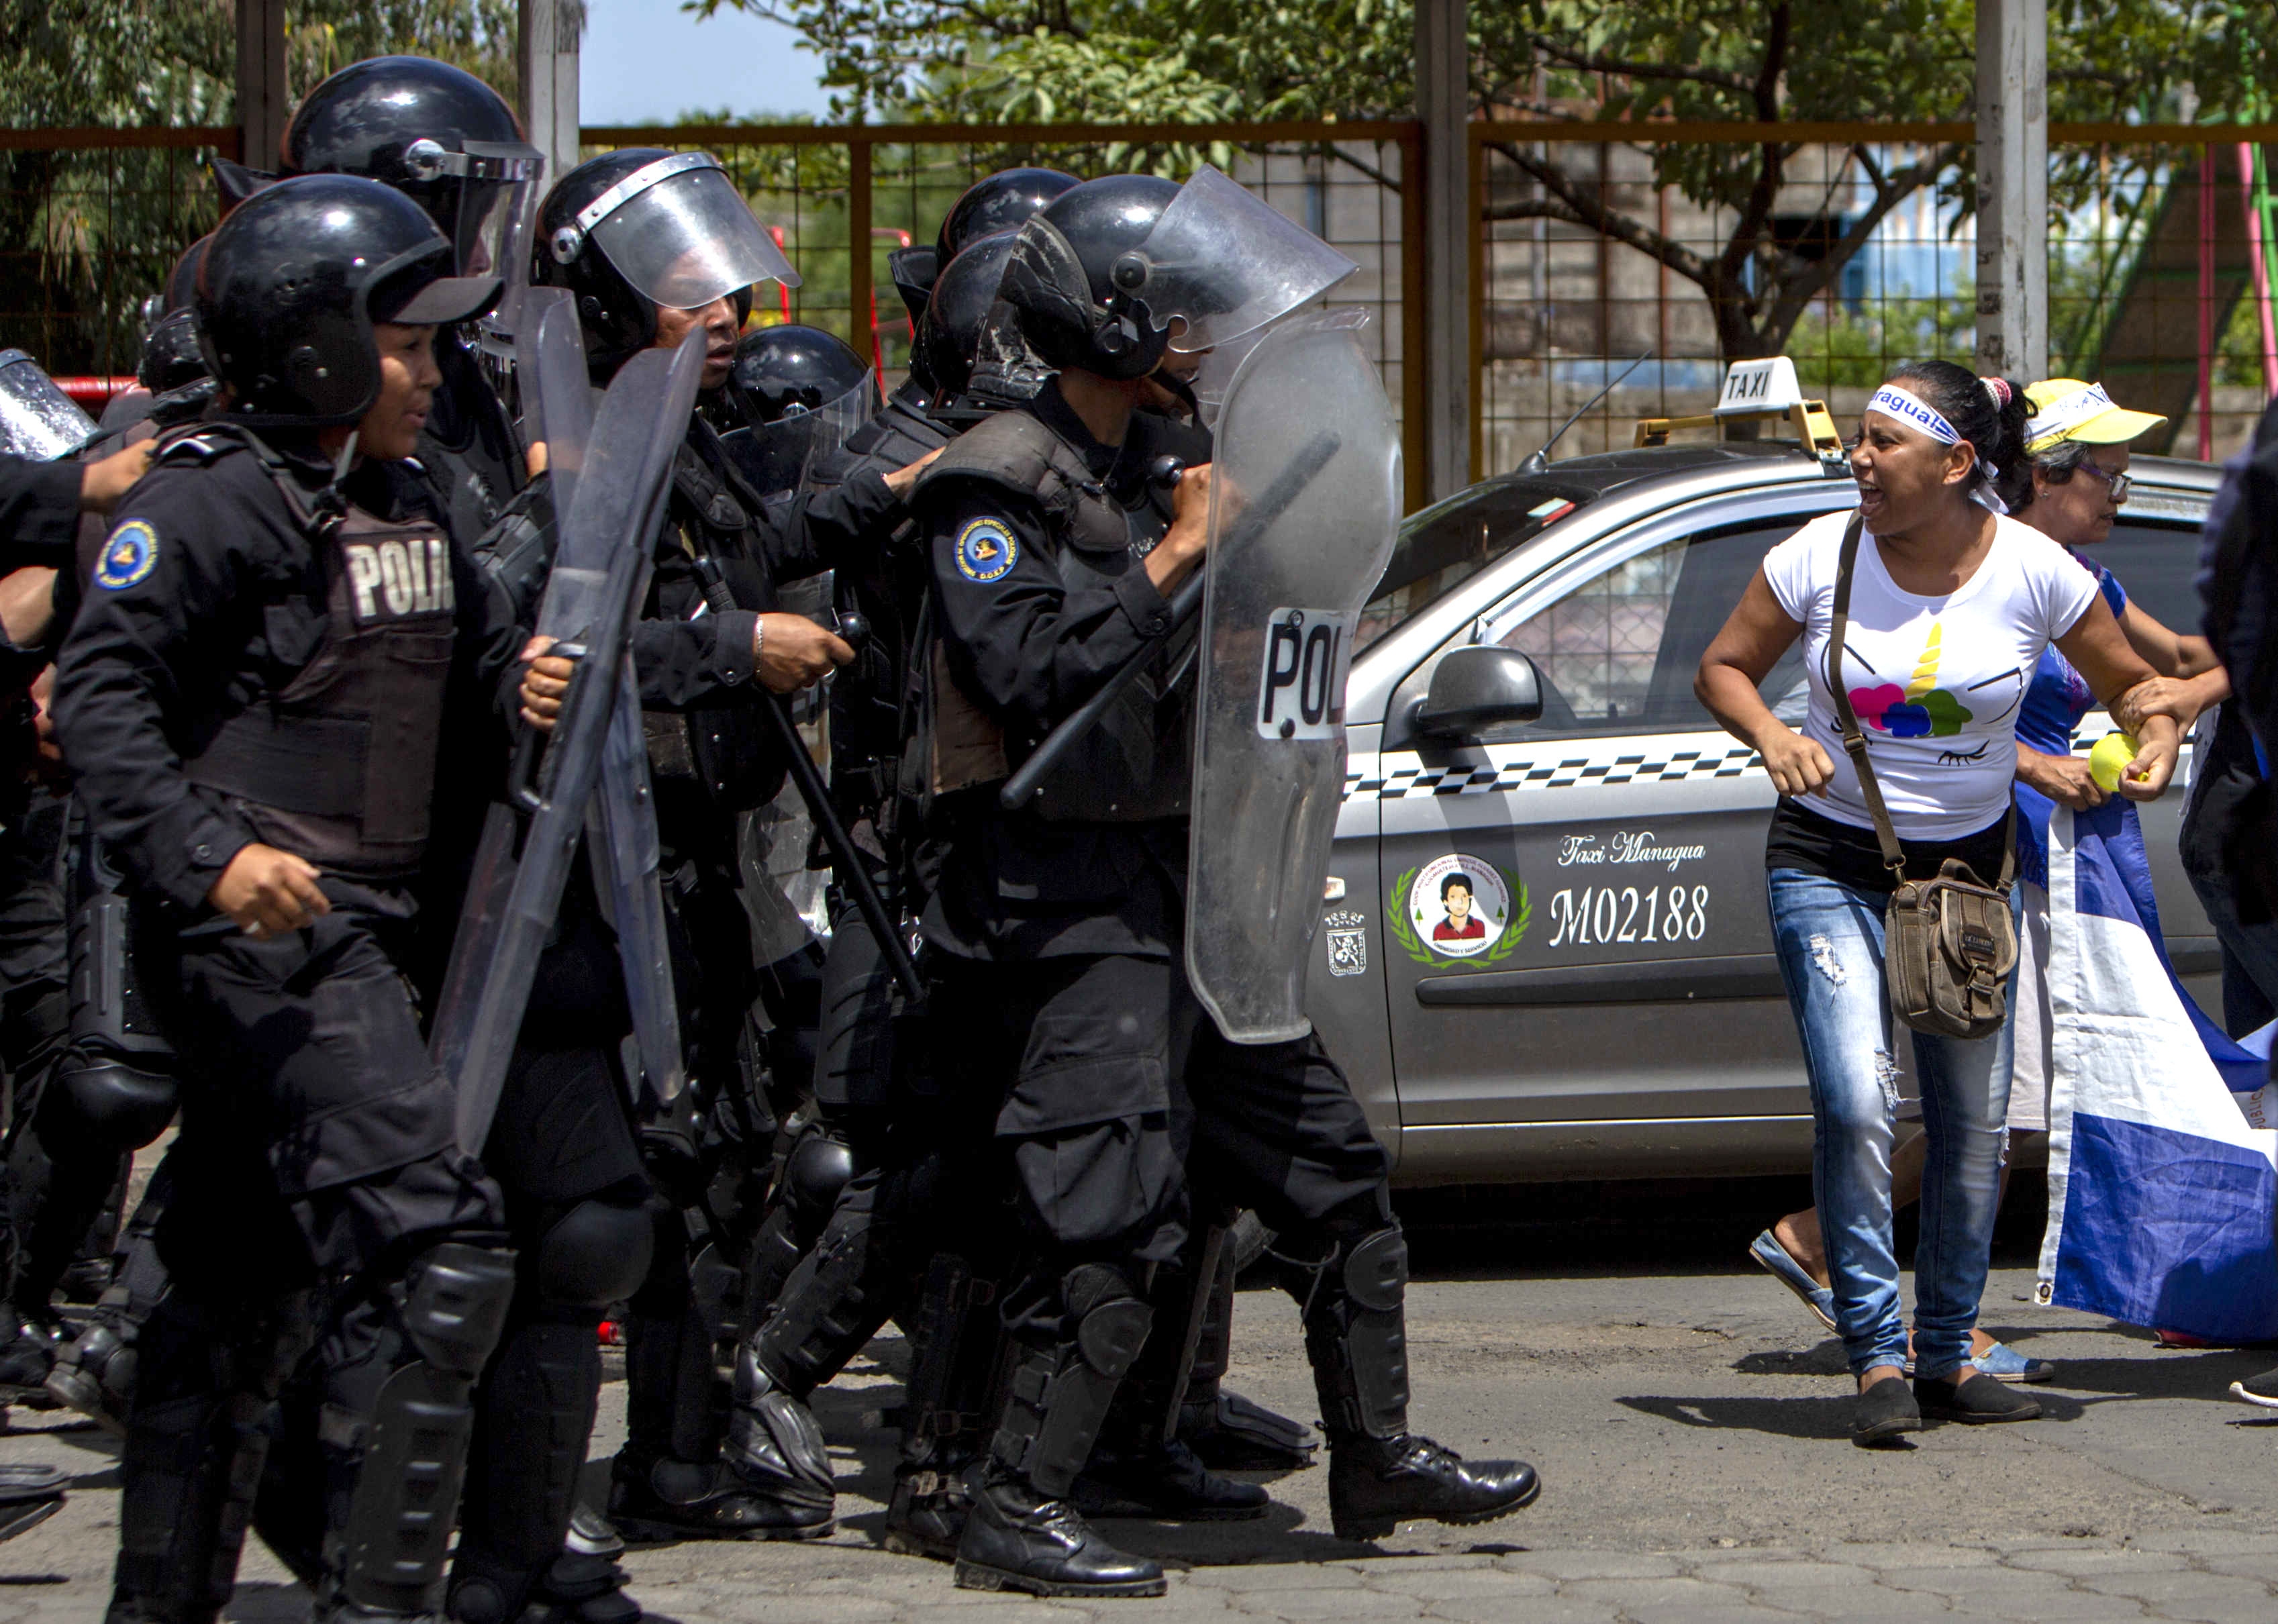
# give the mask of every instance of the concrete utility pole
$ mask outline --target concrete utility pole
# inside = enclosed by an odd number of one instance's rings
[[[287,28],[284,0],[237,0],[235,84],[241,163],[258,171],[274,170],[279,163],[282,139],[291,113],[287,79]]]
[[[521,111],[529,141],[546,156],[544,183],[547,187],[580,161],[580,42],[585,11],[581,0],[519,0],[518,67],[521,90]]]
[[[1425,368],[1426,467],[1410,474],[1435,502],[1471,484],[1472,397],[1472,234],[1478,230],[1469,179],[1467,0],[1416,0],[1417,111],[1424,129],[1426,191],[1423,288],[1404,289],[1404,297],[1426,301],[1426,355],[1403,357],[1403,364]]]
[[[1976,370],[2030,383],[2048,376],[2047,270],[2048,266],[2046,0],[1976,0],[1976,97],[1978,206],[1976,231]]]

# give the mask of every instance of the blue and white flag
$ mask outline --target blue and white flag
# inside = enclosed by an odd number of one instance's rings
[[[2278,1338],[2278,1131],[2270,1084],[2267,1027],[2243,1045],[2228,1039],[2182,991],[2166,957],[2142,841],[2122,839],[2124,803],[2116,799],[2091,812],[2054,811],[2049,835],[2050,950],[2047,974],[2052,1019],[2049,1221],[2041,1254],[2037,1300],[2221,1343]]]

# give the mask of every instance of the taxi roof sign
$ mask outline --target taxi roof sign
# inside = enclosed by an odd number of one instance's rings
[[[1793,361],[1783,355],[1734,362],[1726,374],[1714,413],[1718,417],[1768,412],[1785,413],[1804,401]]]
[[[1847,455],[1825,403],[1804,398],[1793,362],[1785,355],[1738,361],[1729,369],[1715,408],[1709,414],[1674,418],[1643,418],[1637,423],[1632,446],[1642,447],[1666,446],[1673,431],[1707,428],[1722,432],[1725,425],[1737,421],[1783,421],[1793,429],[1794,439],[1831,469],[1844,467]]]

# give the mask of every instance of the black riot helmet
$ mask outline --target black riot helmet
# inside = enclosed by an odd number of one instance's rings
[[[137,381],[153,394],[163,394],[208,376],[207,363],[202,351],[195,313],[185,307],[167,312],[144,338],[137,369]]]
[[[376,400],[381,378],[373,323],[430,325],[462,321],[486,307],[499,292],[497,277],[457,278],[450,244],[425,212],[403,194],[377,182],[348,176],[311,175],[282,180],[241,203],[215,232],[201,264],[194,308],[207,366],[233,393],[232,416],[256,425],[322,426],[355,423]]]
[[[566,287],[576,296],[590,365],[598,379],[610,377],[627,358],[655,341],[658,308],[698,309],[724,296],[738,300],[740,317],[748,313],[751,287],[765,279],[797,287],[800,279],[713,156],[628,148],[589,159],[554,185],[539,211],[531,279],[537,285]]]
[[[382,56],[351,64],[315,87],[300,103],[283,139],[282,161],[287,175],[326,172],[360,176],[394,187],[419,202],[451,242],[464,273],[508,276],[508,260],[516,255],[515,232],[543,168],[541,155],[526,141],[513,111],[493,88],[460,68],[419,56]]]
[[[1019,233],[1009,228],[975,240],[946,265],[936,281],[913,342],[910,361],[912,373],[937,400],[949,401],[967,393],[983,333],[997,306],[999,285]]]
[[[1021,227],[1004,278],[1001,295],[1020,313],[1021,332],[1045,363],[1134,380],[1155,370],[1167,350],[1202,352],[1255,331],[1333,286],[1358,267],[1352,262],[1207,164],[1182,187],[1155,176],[1112,176],[1077,186],[1030,217]]]
[[[937,269],[943,270],[964,250],[982,237],[1017,227],[1051,202],[1082,184],[1076,177],[1059,171],[1036,167],[1017,167],[996,172],[976,181],[964,192],[942,221],[936,240]]]
[[[723,444],[760,492],[768,495],[798,486],[806,470],[837,447],[878,409],[879,395],[875,371],[858,352],[833,333],[801,324],[781,324],[755,329],[739,339],[724,393],[742,425],[723,438]]]

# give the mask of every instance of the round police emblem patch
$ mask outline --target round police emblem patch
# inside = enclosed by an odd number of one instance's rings
[[[994,519],[979,519],[969,522],[959,535],[956,548],[957,568],[967,578],[979,584],[998,581],[1010,571],[1017,559],[1017,541],[1006,525]]]
[[[130,520],[115,530],[107,540],[91,576],[96,585],[110,590],[123,590],[143,581],[155,567],[158,541],[155,530],[146,521]]]

